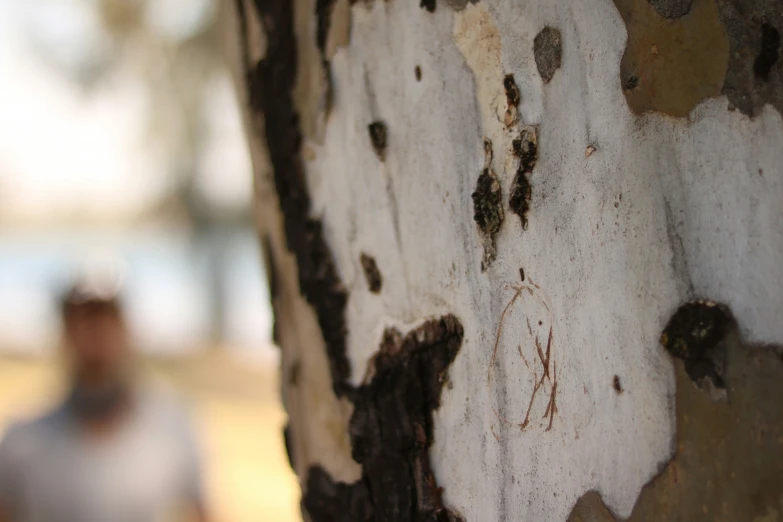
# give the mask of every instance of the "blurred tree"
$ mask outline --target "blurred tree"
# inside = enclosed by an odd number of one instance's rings
[[[213,100],[216,95],[215,86],[229,75],[220,45],[214,0],[118,0],[62,1],[46,0],[28,6],[29,38],[33,47],[42,59],[83,90],[85,97],[102,88],[109,88],[130,78],[141,79],[144,86],[146,131],[142,137],[147,152],[161,165],[167,177],[157,201],[151,201],[141,219],[167,223],[180,223],[190,227],[195,258],[201,260],[208,283],[212,338],[215,344],[223,339],[224,271],[222,236],[240,227],[247,227],[250,221],[250,197],[229,199],[216,197],[201,178],[236,178],[237,172],[220,172],[224,169],[248,168],[240,162],[228,162],[222,166],[205,161],[215,141]]]

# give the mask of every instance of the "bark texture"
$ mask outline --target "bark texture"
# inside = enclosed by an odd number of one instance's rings
[[[568,1],[224,0],[226,39],[236,70],[256,172],[258,215],[283,361],[283,399],[291,419],[284,435],[292,464],[302,481],[304,513],[312,521],[574,520],[776,520],[783,516],[783,417],[777,403],[783,380],[783,169],[780,40],[783,6],[779,2],[604,0]]]

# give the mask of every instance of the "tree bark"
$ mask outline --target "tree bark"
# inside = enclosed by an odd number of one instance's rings
[[[302,483],[304,517],[313,521],[775,520],[783,514],[783,421],[778,401],[783,391],[783,247],[783,68],[779,59],[783,6],[759,0],[470,1],[456,0],[224,0],[225,38],[234,64],[255,169],[257,213],[275,315],[275,338],[282,350],[283,400],[291,420],[285,433],[291,463]]]

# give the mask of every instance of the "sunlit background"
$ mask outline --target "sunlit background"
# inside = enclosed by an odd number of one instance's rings
[[[55,399],[60,381],[55,362],[59,340],[58,295],[74,276],[94,265],[114,266],[124,281],[124,305],[135,344],[147,357],[150,370],[173,382],[193,401],[204,435],[210,474],[209,484],[217,521],[298,520],[298,490],[285,458],[281,433],[286,418],[279,405],[276,348],[270,344],[271,316],[263,267],[252,225],[251,168],[233,86],[219,41],[217,0],[0,0],[0,352],[0,422],[33,413]]]

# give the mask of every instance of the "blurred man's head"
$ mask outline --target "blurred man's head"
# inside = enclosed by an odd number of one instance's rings
[[[97,384],[105,384],[122,376],[126,371],[130,355],[121,308],[116,290],[83,281],[74,285],[65,295],[62,304],[62,312],[66,355],[75,379],[84,385]]]

